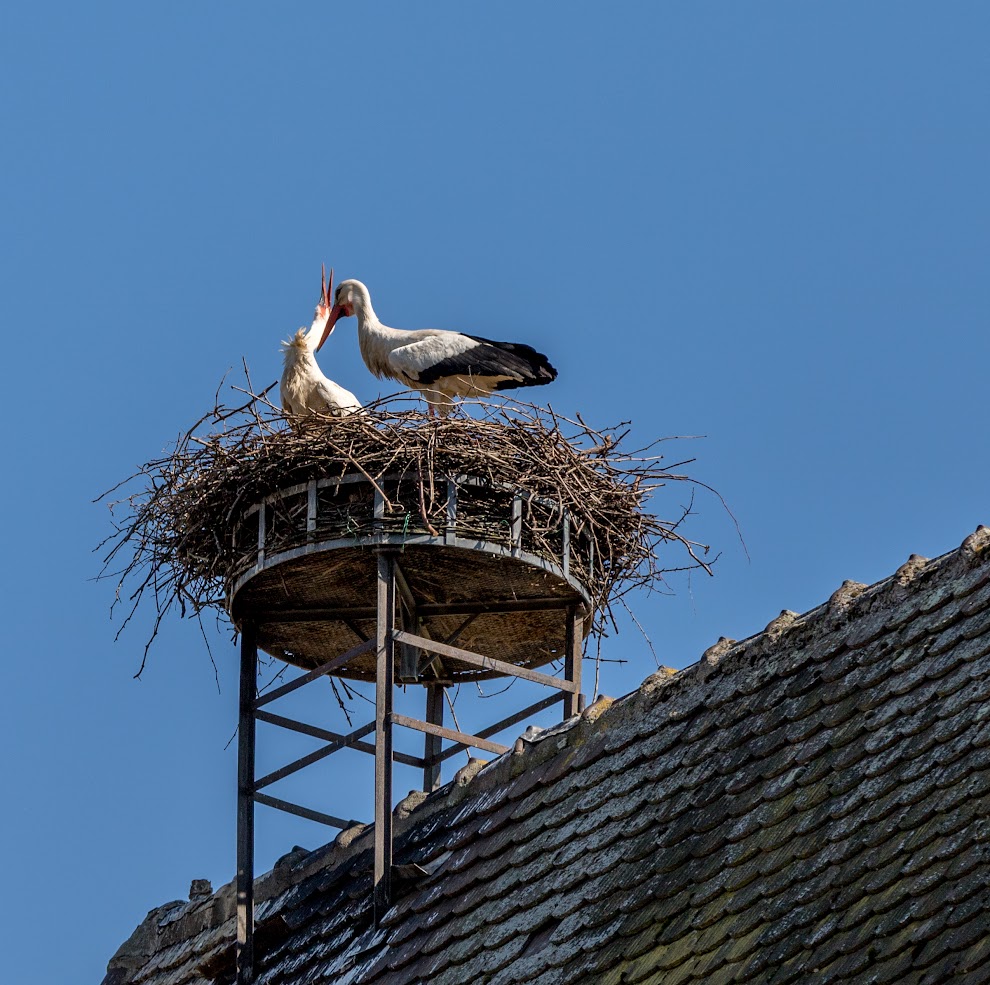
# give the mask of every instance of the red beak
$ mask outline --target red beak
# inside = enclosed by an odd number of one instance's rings
[[[322,346],[329,337],[333,330],[336,322],[344,313],[340,305],[335,304],[331,309],[329,315],[328,320],[321,339],[319,343],[314,351],[319,352]]]
[[[325,270],[325,264],[321,264],[321,297],[323,306],[330,307],[329,295],[332,291],[333,269],[331,267],[329,286],[326,281]]]
[[[331,268],[329,282],[327,283],[325,272],[325,265],[321,264],[321,302],[324,307],[330,308],[330,299],[333,289],[333,268]],[[334,306],[331,310],[327,325],[320,341],[315,350],[317,353],[333,331],[334,325],[340,315],[340,310],[339,306]]]

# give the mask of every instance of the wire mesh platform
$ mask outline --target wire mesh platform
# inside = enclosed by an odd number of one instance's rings
[[[377,556],[383,548],[393,551],[403,629],[522,667],[539,667],[563,657],[566,618],[576,607],[586,614],[583,636],[590,629],[591,611],[587,589],[571,573],[576,551],[585,562],[593,542],[570,529],[569,517],[551,501],[516,490],[500,489],[465,476],[448,479],[440,515],[429,516],[410,477],[388,477],[375,483],[361,474],[291,486],[246,509],[236,529],[243,560],[228,589],[228,607],[236,626],[249,615],[261,650],[305,669],[318,667],[375,633]],[[402,680],[474,680],[498,676],[498,672],[452,659],[413,662],[404,648],[396,671]],[[375,655],[364,653],[335,672],[352,679],[375,680]]]

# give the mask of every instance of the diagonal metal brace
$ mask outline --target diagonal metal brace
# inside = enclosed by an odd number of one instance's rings
[[[257,698],[254,703],[254,708],[259,708],[319,678],[327,675],[338,669],[355,657],[374,649],[375,645],[373,640],[366,640],[330,661],[323,664],[313,670],[262,696]]]
[[[255,791],[269,785],[297,771],[322,759],[375,731],[375,721],[372,722],[333,742],[274,771],[255,781]]]
[[[470,748],[477,748],[498,754],[508,751],[509,747],[489,740],[450,729],[439,725],[428,723],[394,712],[390,717],[392,723],[429,734],[439,736],[462,744]]]
[[[417,636],[401,630],[393,630],[392,636],[395,641],[419,647],[424,650],[434,653],[497,673],[522,678],[563,691],[577,693],[581,687],[578,683],[558,678],[486,656]]]

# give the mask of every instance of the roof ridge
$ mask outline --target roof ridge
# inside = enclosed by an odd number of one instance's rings
[[[699,660],[677,671],[663,666],[644,680],[639,690],[651,689],[685,681],[694,675],[706,681],[715,666],[736,658],[751,649],[783,648],[790,638],[812,629],[833,633],[841,622],[851,622],[879,609],[886,602],[901,603],[912,593],[906,589],[921,578],[953,573],[950,569],[953,564],[967,569],[990,559],[990,527],[981,524],[955,548],[931,559],[914,553],[890,575],[869,585],[845,579],[826,601],[800,614],[790,610],[783,610],[761,630],[740,640],[722,637],[704,652]],[[984,583],[978,580],[968,587],[967,595]],[[617,700],[624,701],[638,693],[634,691]]]

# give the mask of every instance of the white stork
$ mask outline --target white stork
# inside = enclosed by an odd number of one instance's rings
[[[325,376],[316,362],[315,351],[324,343],[333,327],[327,327],[331,311],[328,290],[332,288],[333,273],[331,269],[329,289],[327,284],[324,267],[321,271],[321,299],[316,307],[311,329],[300,328],[291,339],[282,343],[284,355],[284,369],[280,383],[281,406],[286,415],[300,417],[320,413],[338,417],[361,411],[363,407],[353,394]]]
[[[388,327],[379,320],[372,306],[368,288],[359,281],[351,279],[340,283],[334,296],[334,301],[318,351],[340,317],[357,315],[360,349],[364,362],[375,376],[389,378],[424,394],[431,416],[436,408],[445,417],[457,396],[484,395],[506,389],[546,384],[554,380],[558,374],[545,355],[525,344],[500,342],[452,331],[429,329],[410,331]]]

